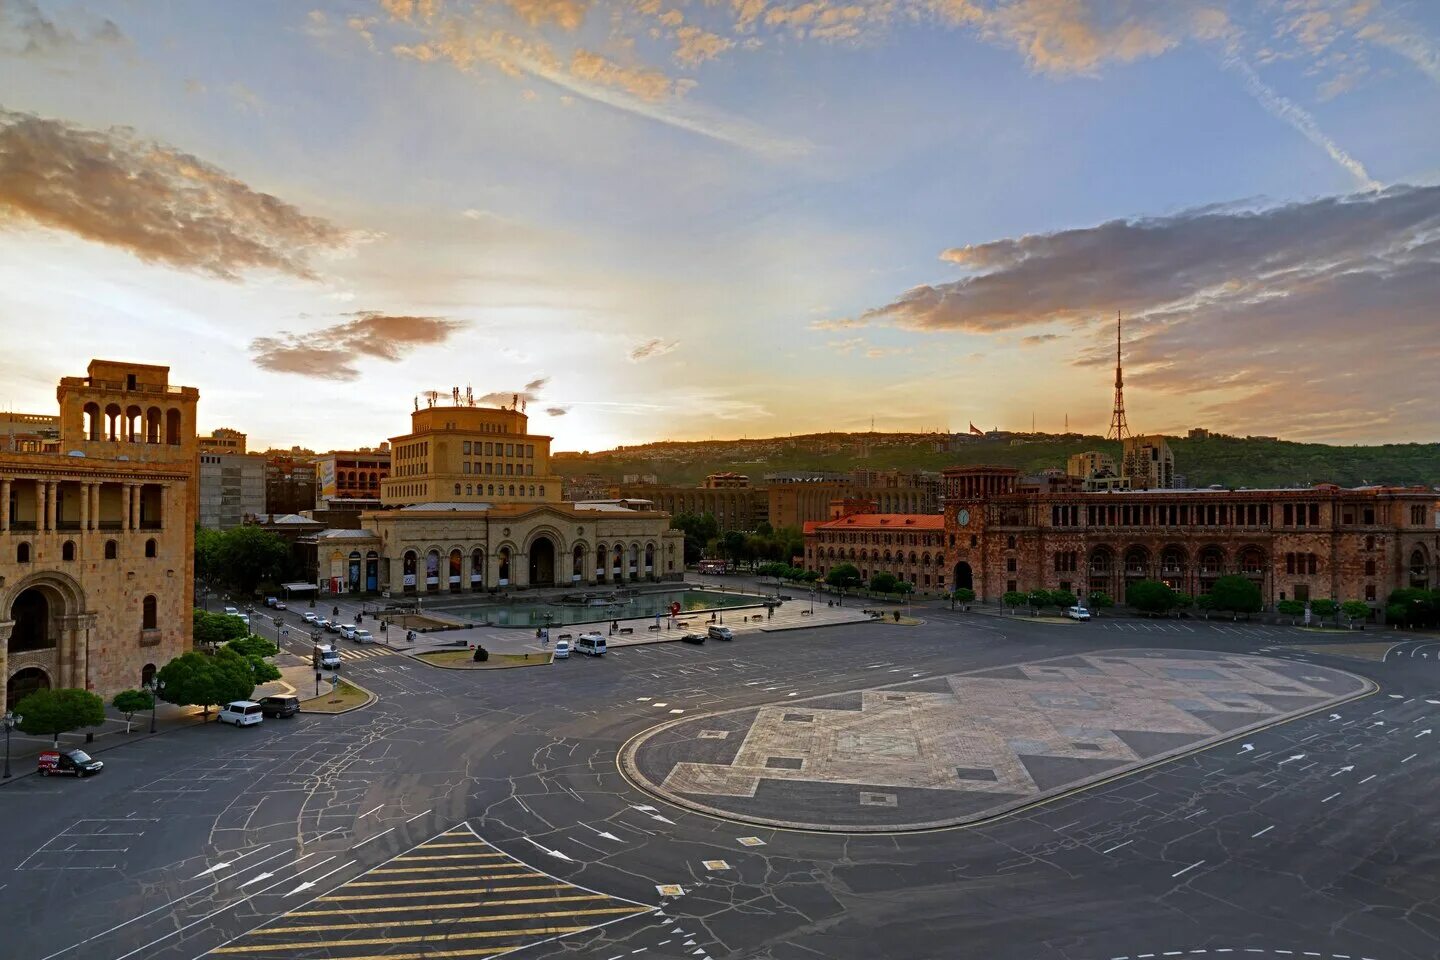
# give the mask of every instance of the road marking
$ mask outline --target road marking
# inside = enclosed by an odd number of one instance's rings
[[[406,820],[405,823],[410,823],[432,812],[432,809],[428,809],[422,813],[416,815]]]
[[[1132,843],[1134,840],[1128,840],[1101,852],[1104,854],[1108,854]]]
[[[433,898],[442,893],[447,895],[480,894],[495,892],[525,892],[538,890],[565,889],[573,885],[566,883],[543,884],[492,886],[488,885],[473,889],[437,891],[424,891],[380,894],[370,893],[354,896],[326,896],[316,898],[315,902],[335,902],[359,900],[373,902],[378,895],[391,899],[428,897]],[[354,882],[343,885],[347,887],[361,885]],[[483,878],[469,878],[478,880]]]
[[[474,908],[501,905],[522,905],[608,899],[607,895],[595,893],[586,893],[570,896],[532,897],[501,900],[485,900],[469,902],[447,902],[427,905],[424,909],[445,910]],[[283,916],[287,917],[326,916],[336,915],[345,916],[353,916],[359,913],[367,914],[394,912],[413,912],[418,908],[403,905],[399,906],[365,907],[359,910],[352,908],[325,910],[292,911]],[[556,884],[555,887],[569,887],[569,884]]]
[[[1176,878],[1205,863],[1205,859],[1194,863],[1171,875],[1172,879]]]
[[[1208,811],[1208,808],[1202,808],[1182,819],[1187,820],[1200,815]]]
[[[381,881],[353,881],[346,885],[360,887],[407,886],[414,886],[427,884],[450,883],[465,881],[486,881],[500,879],[528,879],[546,875],[541,873],[532,872],[528,873],[501,873],[485,875],[469,875],[438,878],[403,879]],[[499,869],[512,869],[508,864]]]
[[[1401,763],[1406,763],[1415,758],[1419,754],[1411,754],[1402,760]]]
[[[1251,838],[1257,838],[1275,828],[1273,824],[1251,835]]]
[[[356,819],[362,819],[370,815],[375,813],[383,808],[384,804],[381,804],[367,812],[360,815]]]
[[[468,860],[493,858],[505,855],[497,853],[486,853],[470,854],[446,854],[431,856],[399,856],[391,859],[397,862],[432,861],[462,859]]]
[[[379,923],[358,923],[256,928],[252,934],[285,934],[364,929],[431,926],[441,925],[452,926],[456,923],[455,918],[423,918],[408,920],[389,920]],[[474,918],[488,922],[509,921],[529,919],[547,919],[570,916],[593,916],[621,914],[633,915],[637,912],[632,905],[617,907],[606,907],[582,910],[572,910],[486,915]]]
[[[311,950],[321,948],[356,946],[381,946],[390,944],[448,942],[472,939],[482,939],[576,932],[591,928],[587,926],[544,926],[535,928],[495,931],[479,931],[472,933],[451,933],[440,936],[423,936],[302,942],[294,943],[280,943],[254,946],[216,947],[211,953],[218,954],[254,953],[287,950]],[[441,955],[428,952],[412,956],[428,957]]]
[[[395,828],[392,827],[381,833],[365,839],[354,845],[351,849],[356,849],[374,840],[393,832]]]
[[[1320,802],[1327,803],[1340,795],[1340,792],[1337,792],[1325,798]]]
[[[308,889],[312,888],[325,879],[334,874],[352,865],[358,861],[353,860],[345,864],[330,871],[313,881],[307,881],[302,883],[284,896],[290,896]]]
[[[1358,782],[1363,784],[1375,778],[1378,775],[1372,774]]]
[[[1348,765],[1338,769],[1330,775],[1332,778],[1346,772],[1351,772],[1355,769],[1353,765]]]

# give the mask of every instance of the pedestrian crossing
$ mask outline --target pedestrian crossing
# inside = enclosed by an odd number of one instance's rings
[[[1170,621],[1117,620],[1113,621],[1091,621],[1087,628],[1119,633],[1140,633],[1186,635],[1209,635],[1214,634],[1252,639],[1260,638],[1271,639],[1307,634],[1298,628],[1260,624],[1202,622],[1186,623]]]
[[[388,657],[398,655],[396,651],[381,647],[342,648],[339,652],[342,660],[356,660]]]
[[[320,956],[333,960],[425,960],[442,957],[458,960],[495,956],[639,915],[652,913],[656,908],[563,881],[495,848],[464,823],[398,855],[339,887],[214,950],[207,957],[289,960]]]

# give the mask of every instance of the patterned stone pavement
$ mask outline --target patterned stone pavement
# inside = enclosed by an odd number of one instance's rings
[[[1310,664],[1204,651],[1127,650],[1077,655],[678,720],[642,734],[625,747],[621,759],[626,774],[640,786],[674,803],[731,819],[798,828],[845,831],[912,830],[959,824],[982,819],[1373,690],[1361,677]]]

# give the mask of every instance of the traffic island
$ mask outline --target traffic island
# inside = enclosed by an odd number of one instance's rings
[[[1362,677],[1310,663],[1209,651],[1137,649],[1099,651],[690,717],[670,721],[632,738],[621,750],[620,768],[633,785],[678,806],[730,820],[796,829],[853,833],[935,829],[989,820],[1070,792],[1109,781],[1181,755],[1374,692],[1375,685]]]
[[[318,696],[300,701],[300,712],[311,713],[342,714],[368,706],[378,700],[377,695],[347,680],[340,679],[333,690],[325,692]]]

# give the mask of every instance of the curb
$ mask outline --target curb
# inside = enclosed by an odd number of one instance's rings
[[[362,703],[336,711],[307,710],[302,707],[298,712],[312,715],[339,716],[371,706],[380,699],[378,695],[359,684],[342,677],[342,681],[368,695],[368,699]]]

